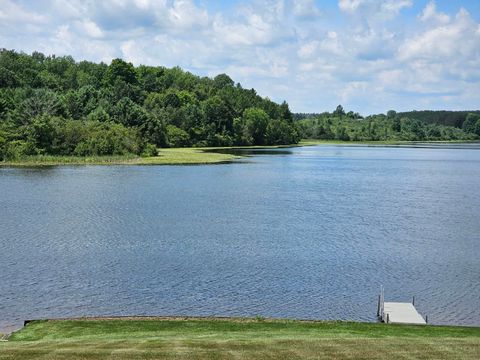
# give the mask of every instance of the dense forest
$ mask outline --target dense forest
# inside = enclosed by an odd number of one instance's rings
[[[76,62],[71,56],[49,56],[36,52],[30,55],[2,49],[0,53],[0,160],[15,159],[30,155],[117,155],[134,154],[155,155],[157,147],[256,145],[296,144],[300,138],[287,103],[278,104],[257,94],[254,89],[245,89],[223,73],[213,78],[196,76],[177,67],[170,69],[163,67],[135,66],[120,59],[113,60],[110,65],[85,61]]]
[[[13,160],[32,155],[90,156],[135,154],[148,156],[155,155],[158,147],[272,145],[295,144],[302,138],[353,141],[369,141],[402,140],[413,141],[436,140],[475,140],[480,138],[480,112],[420,111],[397,113],[392,110],[387,113],[365,117],[351,111],[347,112],[339,105],[332,113],[310,114],[292,114],[287,103],[278,104],[257,94],[254,89],[245,89],[224,73],[212,78],[196,76],[177,67],[171,68],[133,65],[120,59],[113,60],[110,65],[85,61],[76,62],[71,56],[49,56],[36,52],[30,55],[0,48],[0,160]]]
[[[364,118],[357,113],[346,112],[340,104],[332,113],[312,114],[295,114],[293,118],[302,119],[296,122],[300,133],[303,138],[320,139],[331,139],[347,141],[428,141],[451,140],[475,140],[480,139],[480,115],[479,111],[467,112],[435,111],[420,111],[404,113],[398,113],[392,110],[386,114],[371,115]]]
[[[464,123],[467,119],[468,115],[472,113],[475,114],[480,115],[480,111],[438,111],[424,110],[422,111],[400,112],[399,111],[398,116],[402,118],[403,117],[413,118],[429,124],[438,124],[448,126],[452,126],[462,128]]]

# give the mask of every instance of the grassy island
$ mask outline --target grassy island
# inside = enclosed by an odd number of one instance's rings
[[[231,147],[197,147],[175,148],[159,148],[156,156],[141,157],[133,154],[121,156],[88,156],[84,157],[74,156],[51,156],[47,155],[25,156],[19,159],[0,161],[0,166],[16,166],[20,167],[41,166],[70,165],[193,165],[212,164],[229,163],[245,157],[241,155],[228,153],[228,150],[249,149],[268,149],[308,145],[314,145],[317,143],[311,142],[307,142],[302,145],[255,146]],[[221,152],[221,150],[226,150],[225,152]]]
[[[34,321],[21,330],[11,335],[7,342],[0,342],[0,359],[201,359],[333,359],[478,359],[480,352],[480,328],[466,327],[389,325],[377,323],[329,322],[251,319],[146,318],[90,319]]]
[[[0,166],[43,166],[66,165],[186,165],[203,164],[226,163],[242,158],[239,156],[214,152],[209,152],[207,148],[165,148],[159,150],[157,156],[142,157],[134,155],[116,156],[89,156],[85,157],[69,156],[44,156],[40,155],[23,157],[17,160],[6,161],[0,162]]]

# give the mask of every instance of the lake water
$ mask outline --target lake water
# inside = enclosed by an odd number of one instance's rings
[[[387,301],[410,301],[415,294],[417,308],[435,324],[480,324],[480,147],[471,145],[454,147],[377,147],[319,146],[259,152],[241,163],[205,166],[77,166],[38,168],[0,168],[0,327],[6,328],[32,318],[104,315],[214,315],[376,321],[377,296],[383,283]]]

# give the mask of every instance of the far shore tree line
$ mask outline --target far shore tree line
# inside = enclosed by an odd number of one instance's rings
[[[0,159],[16,159],[31,155],[87,156],[96,155],[121,155],[132,154],[155,155],[158,147],[276,145],[297,143],[300,139],[292,114],[287,103],[278,104],[257,94],[254,89],[245,89],[224,73],[212,78],[196,76],[177,67],[169,69],[164,67],[140,66],[136,67],[120,59],[113,60],[110,65],[85,61],[76,62],[71,56],[46,56],[38,51],[30,55],[0,48]]]
[[[371,115],[364,118],[357,113],[345,112],[340,104],[332,113],[327,112],[319,114],[295,114],[296,122],[300,133],[303,138],[347,141],[439,141],[462,140],[468,141],[480,139],[480,111],[416,111],[401,113],[391,110],[384,114]]]
[[[177,67],[171,68],[133,65],[120,59],[113,60],[110,65],[85,61],[76,62],[71,56],[47,56],[36,51],[30,55],[0,48],[0,160],[13,160],[32,155],[84,156],[125,155],[132,154],[150,156],[157,154],[157,147],[200,147],[297,144],[301,138],[355,141],[400,140],[474,140],[480,138],[480,112],[422,112],[398,113],[394,111],[364,118],[359,113],[347,112],[339,105],[332,113],[310,114],[292,114],[286,102],[279,104],[258,95],[254,89],[245,89],[224,73],[212,78],[196,76]]]

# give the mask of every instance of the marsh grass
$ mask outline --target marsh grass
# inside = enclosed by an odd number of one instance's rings
[[[0,166],[14,166],[18,167],[41,166],[70,165],[173,165],[206,164],[231,162],[241,157],[235,155],[208,152],[208,148],[170,148],[166,149],[159,149],[158,156],[148,157],[141,157],[134,155],[108,156],[79,157],[71,156],[47,156],[43,155],[35,156],[28,156],[16,160],[0,162]]]

